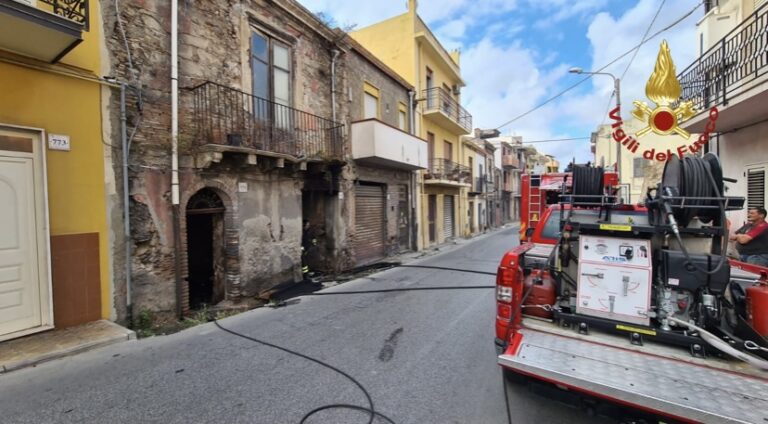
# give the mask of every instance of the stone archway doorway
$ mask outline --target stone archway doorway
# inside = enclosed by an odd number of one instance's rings
[[[203,188],[193,195],[186,205],[187,266],[188,271],[187,276],[189,305],[191,309],[198,309],[207,305],[212,305],[224,300],[225,296],[224,228],[225,206],[220,196],[212,188]]]

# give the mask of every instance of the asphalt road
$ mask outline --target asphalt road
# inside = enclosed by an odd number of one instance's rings
[[[583,410],[553,401],[550,396],[532,392],[524,386],[507,385],[508,403],[493,346],[494,294],[492,289],[420,291],[300,297],[281,309],[262,308],[219,321],[224,327],[316,358],[346,371],[369,391],[377,410],[398,424],[447,423],[475,424],[540,423],[595,423]],[[361,390],[339,374],[300,357],[232,335],[210,323],[171,335],[128,342],[0,376],[0,422],[7,423],[144,423],[298,423],[307,412],[324,405],[340,403],[368,406]],[[438,286],[494,285],[493,275],[414,268],[395,268],[325,290],[329,292],[391,288]],[[508,229],[450,248],[415,264],[494,272],[501,255],[515,243],[517,229]],[[336,409],[323,411],[308,419],[307,423],[367,424],[366,412]],[[387,422],[379,417],[373,423]]]

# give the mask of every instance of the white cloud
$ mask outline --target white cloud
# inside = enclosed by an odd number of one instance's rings
[[[543,29],[551,27],[555,24],[559,23],[576,16],[581,17],[586,16],[591,13],[604,7],[607,2],[606,0],[582,0],[578,1],[564,0],[533,0],[529,3],[531,7],[540,9],[551,15],[546,18],[538,20],[534,25],[536,28]]]
[[[436,35],[446,49],[450,51],[462,47],[462,38],[464,37],[467,27],[467,22],[464,20],[460,20],[456,19],[448,22],[438,27],[435,31]]]
[[[660,4],[660,0],[640,0],[619,17],[602,12],[608,0],[420,0],[418,13],[432,29],[447,49],[462,48],[462,73],[467,85],[462,94],[463,105],[473,114],[475,127],[491,128],[529,110],[582,77],[566,73],[570,66],[579,66],[589,70],[596,70],[638,44]],[[606,107],[614,85],[610,77],[596,76],[578,88],[521,119],[503,128],[503,134],[523,135],[524,140],[531,140],[588,136],[604,119]],[[702,14],[700,9],[685,21],[644,45],[620,83],[624,117],[629,116],[633,100],[645,100],[644,87],[653,67],[661,38],[668,39],[678,73],[696,57],[695,22]],[[340,24],[357,23],[359,28],[405,12],[408,0],[371,2],[360,8],[353,0],[299,0],[311,11],[324,11]],[[586,35],[591,47],[583,53],[584,60],[578,63],[563,63],[557,45],[542,52],[524,45],[517,39],[527,28],[547,28],[543,35],[553,45],[565,35],[557,29],[557,24],[577,20],[589,26]],[[539,150],[557,156],[564,164],[574,157],[579,161],[592,160],[588,140],[537,144]],[[664,27],[694,7],[700,0],[668,0],[650,34]],[[514,14],[510,21],[500,21],[497,17],[510,15],[504,13],[523,8],[547,17],[533,22],[525,22]],[[604,70],[619,76],[624,72],[631,55]],[[469,35],[478,36],[477,28],[482,28],[481,41],[470,44],[466,41]],[[567,133],[561,128],[571,128],[574,133]]]
[[[591,52],[585,52],[585,62],[569,64],[560,63],[549,53],[539,53],[515,44],[505,47],[495,45],[487,39],[464,52],[462,60],[462,71],[467,84],[463,100],[474,117],[475,126],[488,128],[526,112],[555,94],[557,85],[564,88],[584,77],[566,73],[570,66],[581,66],[588,70],[596,70],[638,44],[658,8],[658,1],[643,0],[619,17],[600,12],[591,21],[587,35],[591,46]],[[504,132],[523,136],[525,140],[549,139],[588,136],[604,119],[613,85],[612,79],[605,76],[596,76],[577,89],[504,128]],[[633,100],[643,100],[645,84],[653,68],[662,35],[641,48],[621,83],[622,116],[629,117]],[[699,15],[695,14],[662,36],[669,41],[678,72],[695,58],[695,20]],[[539,150],[556,155],[564,164],[574,157],[580,162],[592,159],[588,140],[536,144]],[[695,6],[696,0],[668,1],[650,34],[666,26]],[[631,54],[604,71],[620,76],[629,62]],[[566,127],[577,129],[578,133],[562,134],[555,129]],[[553,5],[560,0],[552,0]]]
[[[627,69],[631,54],[602,71],[612,73],[617,77],[621,77],[621,95],[623,116],[628,116],[631,110],[633,100],[645,100],[645,85],[653,69],[661,40],[668,40],[678,72],[694,60],[696,56],[695,20],[700,14],[695,14],[672,29],[649,41],[640,48],[631,66]],[[618,18],[612,17],[605,13],[598,14],[590,24],[587,35],[591,43],[593,51],[591,64],[573,64],[577,66],[587,65],[593,70],[598,69],[638,44],[646,30],[658,8],[658,2],[653,0],[641,0],[637,5]],[[668,1],[648,35],[650,35],[665,27],[695,6],[698,2],[693,0]],[[610,77],[596,76],[592,81],[592,95],[605,99],[597,105],[604,110],[607,99],[613,89],[613,82]],[[586,107],[575,107],[568,110],[585,111]],[[602,115],[595,125],[602,121]]]

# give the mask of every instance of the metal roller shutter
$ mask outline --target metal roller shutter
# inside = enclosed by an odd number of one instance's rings
[[[355,192],[355,236],[353,245],[355,252],[356,263],[359,265],[372,262],[385,256],[385,231],[386,219],[385,215],[386,207],[386,199],[383,185],[357,185]]]
[[[454,197],[449,195],[444,195],[444,236],[446,239],[454,236]]]

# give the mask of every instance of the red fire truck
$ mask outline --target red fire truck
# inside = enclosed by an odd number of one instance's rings
[[[565,193],[569,193],[572,187],[572,174],[569,172],[559,173],[525,174],[521,176],[520,232],[520,240],[522,244],[529,239],[530,232],[535,228],[548,207],[558,203],[559,196]],[[618,175],[614,172],[604,172],[604,182],[605,186],[613,187],[618,185]]]
[[[603,172],[574,167],[571,194],[561,194],[533,235],[540,243],[524,243],[506,253],[499,264],[496,283],[496,333],[497,361],[510,381],[535,381],[570,393],[625,406],[663,421],[755,423],[768,420],[768,269],[727,260],[725,253],[727,236],[725,211],[743,208],[744,199],[723,196],[722,171],[716,156],[708,154],[701,158],[671,159],[666,165],[661,184],[648,195],[644,206],[623,204],[605,188]],[[584,186],[596,187],[591,194],[585,194]]]

